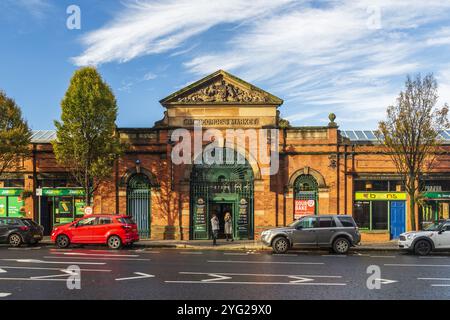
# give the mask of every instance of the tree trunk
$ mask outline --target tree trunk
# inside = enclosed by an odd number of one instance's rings
[[[416,230],[415,212],[415,201],[414,196],[415,196],[414,192],[412,195],[411,192],[409,195],[410,199],[410,207],[409,209],[410,213],[411,229],[412,231],[416,231],[417,229]]]

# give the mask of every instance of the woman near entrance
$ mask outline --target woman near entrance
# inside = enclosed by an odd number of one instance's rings
[[[224,218],[225,224],[224,228],[224,232],[226,237],[226,241],[228,241],[231,237],[231,241],[235,241],[234,240],[232,236],[232,218],[230,212],[226,212]]]
[[[216,245],[216,242],[217,240],[220,227],[219,226],[219,219],[218,219],[216,214],[214,213],[212,214],[211,223],[212,231],[213,241],[213,245]]]

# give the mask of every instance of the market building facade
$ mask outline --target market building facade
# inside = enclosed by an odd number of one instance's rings
[[[335,121],[335,116],[331,115],[327,126],[293,127],[280,117],[278,109],[282,100],[230,74],[220,70],[159,101],[166,108],[163,119],[148,128],[118,128],[119,136],[129,146],[125,154],[115,163],[110,180],[102,184],[95,193],[93,207],[95,213],[118,213],[132,215],[138,224],[141,237],[155,239],[208,239],[210,235],[210,218],[213,213],[218,216],[222,229],[224,213],[230,212],[233,218],[233,236],[237,239],[258,239],[261,232],[266,229],[289,224],[295,219],[308,214],[345,214],[353,216],[361,229],[364,240],[389,240],[410,229],[408,198],[393,164],[377,143],[373,131],[341,131]],[[54,131],[35,131],[32,138],[31,157],[23,160],[21,170],[6,172],[0,178],[0,216],[29,216],[42,224],[48,234],[54,225],[69,222],[84,214],[84,193],[73,182],[68,172],[57,164],[50,143],[56,136]],[[421,226],[449,216],[450,192],[450,132],[441,132],[445,151],[438,159],[434,171],[425,173],[422,180],[423,200],[417,220]],[[190,145],[201,144],[200,152],[195,153],[194,146],[189,154],[180,154],[183,158],[192,160],[180,164],[172,158],[180,140]],[[218,144],[212,153],[215,159],[232,155],[233,162],[207,163],[203,161],[203,151],[213,142]],[[265,131],[267,140],[259,139],[257,148],[251,152],[251,134]],[[228,138],[226,133],[231,129],[246,134],[244,143]],[[209,128],[226,138],[216,141],[204,134]],[[273,161],[269,163],[257,156],[262,154],[273,156],[277,163],[276,170],[272,170]],[[192,140],[174,139],[180,129],[191,134]],[[197,140],[195,133],[199,127],[201,139]]]

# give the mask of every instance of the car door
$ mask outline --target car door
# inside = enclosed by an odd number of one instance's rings
[[[317,247],[317,239],[316,232],[318,224],[318,218],[315,216],[309,216],[301,219],[298,224],[297,224],[292,236],[293,240],[293,245],[303,247]]]
[[[98,217],[95,223],[93,227],[92,225],[92,230],[91,239],[93,243],[106,243],[106,235],[112,226],[113,220],[111,217]]]
[[[0,242],[5,242],[7,241],[8,231],[8,227],[6,223],[6,219],[0,219]]]
[[[315,232],[316,234],[318,246],[323,247],[325,247],[330,246],[332,237],[336,231],[336,225],[335,221],[333,217],[319,217],[319,222],[318,227]]]
[[[90,243],[92,235],[92,229],[95,223],[96,217],[90,217],[79,220],[77,224],[73,226],[71,231],[72,235],[71,243]]]
[[[449,249],[450,247],[450,223],[448,223],[444,225],[442,229],[442,232],[438,233],[437,233],[435,242],[437,242],[436,248],[441,249]]]

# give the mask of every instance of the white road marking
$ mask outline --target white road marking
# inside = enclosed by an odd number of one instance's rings
[[[378,255],[380,256],[374,255],[369,256],[372,258],[396,258],[396,256],[386,256]]]
[[[432,287],[450,287],[450,284],[431,284]]]
[[[230,253],[226,252],[222,254],[227,255],[243,256],[247,256],[249,253]]]
[[[222,275],[210,273],[208,276],[213,277],[215,278],[205,279],[204,279],[200,281],[207,282],[219,281],[229,279],[233,278],[231,277],[230,277]]]
[[[450,267],[450,265],[443,265],[425,264],[384,264],[384,266],[390,266],[407,267]]]
[[[282,274],[263,274],[243,273],[233,273],[221,272],[217,272],[213,274],[228,275],[234,276],[232,275],[245,276],[268,277],[304,277],[323,278],[342,278],[342,276],[328,275],[302,275]],[[180,272],[178,273],[182,274],[203,275],[209,274],[211,273],[199,272]]]
[[[137,249],[139,250],[135,250],[135,252],[143,253],[158,254],[161,252],[159,251],[154,251],[142,249]]]
[[[4,293],[0,292],[0,298],[3,298],[11,295],[11,293]]]
[[[43,270],[60,271],[64,269],[58,268],[52,268],[34,267],[26,267],[8,266],[1,266],[0,268],[5,269],[15,269],[34,270]],[[80,271],[91,272],[110,272],[113,270],[103,269],[80,269]]]
[[[231,284],[235,285],[239,284],[246,285],[300,285],[321,286],[346,286],[346,283],[316,283],[312,282],[300,283],[286,282],[288,283],[280,282],[228,282],[224,281],[216,282],[218,281],[213,282],[195,281],[164,281],[167,283],[173,283],[200,284],[198,283],[205,284]]]
[[[72,262],[62,261],[46,261],[34,259],[0,259],[3,261],[11,261],[23,263],[28,263],[47,264],[69,264],[71,265],[76,264],[95,265],[104,265],[107,263],[101,262],[81,262],[75,261],[77,262],[71,261]]]
[[[6,273],[7,271],[1,268],[0,269],[0,273]]]
[[[448,259],[448,257],[434,256],[427,256],[429,257],[425,256],[421,256],[418,258],[423,259]]]
[[[389,284],[399,282],[396,280],[384,279],[378,278],[374,280],[380,281],[381,284]]]
[[[201,255],[204,253],[202,252],[180,252],[180,254],[186,254],[197,255]]]
[[[118,258],[110,257],[112,258],[106,257],[78,257],[74,256],[68,257],[63,257],[65,256],[60,257],[48,256],[44,256],[44,258],[51,259],[71,259],[90,260],[104,260],[123,261],[150,261],[150,259],[138,258]]]
[[[147,274],[139,272],[135,272],[133,273],[139,276],[135,277],[119,278],[115,279],[116,281],[133,280],[138,279],[149,278],[156,277],[153,275]]]
[[[297,254],[272,254],[272,256],[283,256],[296,257],[299,255]]]
[[[116,254],[89,254],[85,253],[67,252],[57,252],[51,254],[59,255],[63,255],[78,256],[76,255],[85,256],[98,256],[115,257],[139,257],[139,255],[134,255]]]
[[[21,251],[34,250],[38,250],[42,248],[40,247],[29,247],[27,248],[8,248],[8,250],[17,250]]]
[[[450,278],[416,278],[419,280],[429,280],[444,281],[450,281]]]
[[[324,263],[318,262],[291,262],[271,261],[254,261],[234,260],[209,260],[206,262],[211,263],[237,263],[256,264],[285,264],[304,265],[324,265]]]

